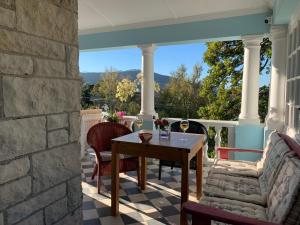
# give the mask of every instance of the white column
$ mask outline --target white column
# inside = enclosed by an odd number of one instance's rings
[[[142,86],[141,91],[141,109],[140,114],[146,117],[152,118],[152,116],[156,115],[156,113],[154,107],[154,64],[153,55],[155,48],[156,47],[152,44],[148,44],[150,45],[144,45],[138,46],[141,48],[142,52],[142,65],[141,72],[143,76],[141,86]]]
[[[262,41],[262,36],[243,36],[244,48],[244,65],[243,70],[242,91],[241,112],[239,116],[239,122],[242,124],[259,124],[260,122],[258,111],[259,87],[260,62],[260,44]]]
[[[266,125],[268,130],[275,130],[282,131],[284,127],[285,111],[285,95],[286,73],[286,53],[287,49],[286,48],[287,28],[284,26],[273,26],[271,29],[272,53],[271,76],[269,96],[269,104],[268,113],[266,117]]]

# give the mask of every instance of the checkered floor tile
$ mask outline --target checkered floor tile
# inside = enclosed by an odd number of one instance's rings
[[[181,183],[180,185],[181,174],[181,170],[178,168],[163,167],[162,179],[158,181],[158,160],[148,159],[147,174],[147,186],[145,191],[141,191],[137,185],[137,181],[136,172],[129,172],[125,174],[120,174],[120,214],[117,218],[110,215],[110,200],[111,178],[106,176],[101,178],[102,183],[100,196],[97,192],[96,181],[91,179],[94,163],[86,160],[82,162],[82,184],[84,197],[83,198],[83,225],[122,225],[129,224],[133,225],[144,224],[154,225],[165,224],[175,225],[179,224]],[[195,197],[195,171],[190,170],[190,200],[197,201]]]

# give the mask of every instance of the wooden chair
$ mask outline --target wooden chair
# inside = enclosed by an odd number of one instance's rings
[[[189,127],[186,132],[187,133],[202,134],[206,134],[204,135],[208,136],[208,132],[206,127],[201,123],[194,121],[190,120],[189,123]],[[161,177],[162,166],[170,166],[172,170],[173,168],[174,167],[180,167],[180,165],[170,161],[164,160],[160,160],[159,163],[159,179],[160,181]],[[171,131],[174,132],[182,132],[181,128],[180,127],[180,121],[177,121],[171,124]],[[196,169],[196,158],[194,157],[191,161],[191,167],[192,169]]]
[[[87,135],[87,141],[90,146],[94,150],[96,157],[96,164],[93,171],[92,180],[98,174],[97,185],[99,195],[100,191],[101,182],[100,177],[103,176],[111,175],[112,168],[111,157],[112,159],[111,144],[111,140],[118,137],[131,133],[130,129],[123,125],[116,123],[108,122],[104,122],[95,125],[90,129]],[[124,172],[133,171],[137,171],[138,185],[140,184],[139,159],[138,157],[134,157],[120,154],[120,173]]]
[[[270,136],[267,148],[264,153],[266,157],[264,164],[261,168],[262,172],[258,179],[264,181],[265,172],[270,177],[274,177],[274,182],[268,181],[266,198],[266,202],[264,205],[256,203],[250,201],[246,201],[247,194],[242,195],[245,198],[235,199],[229,195],[221,197],[216,195],[210,196],[204,195],[199,203],[191,202],[184,203],[182,209],[184,213],[192,215],[192,225],[226,224],[241,225],[273,225],[277,224],[290,225],[298,225],[300,220],[300,145],[294,140],[287,135],[274,132]],[[229,174],[233,177],[238,177],[251,175],[247,169],[244,174],[226,170],[222,172]],[[219,177],[220,183],[225,182],[220,175]],[[251,187],[249,195],[253,196],[253,190]],[[230,187],[228,181],[226,189]],[[275,172],[273,174],[267,171]],[[270,158],[273,160],[268,160]]]

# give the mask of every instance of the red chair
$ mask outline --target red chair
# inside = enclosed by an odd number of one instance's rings
[[[93,171],[92,180],[98,174],[97,185],[99,195],[100,191],[101,182],[100,177],[103,176],[111,175],[112,168],[111,157],[112,159],[111,144],[112,144],[111,140],[118,137],[129,134],[131,133],[130,129],[123,125],[116,123],[108,122],[105,122],[94,125],[88,132],[87,137],[87,142],[92,149],[93,147],[96,157],[96,164]],[[124,172],[133,171],[137,171],[138,185],[140,184],[139,159],[138,157],[134,157],[120,154],[120,173]]]

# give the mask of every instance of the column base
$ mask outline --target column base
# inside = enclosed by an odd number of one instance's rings
[[[151,120],[149,119],[153,119],[155,118],[153,117],[158,118],[158,114],[156,112],[152,113],[139,112],[141,113],[137,114],[142,117],[144,119],[146,119]]]
[[[258,118],[239,118],[239,124],[242,125],[247,124],[251,125],[251,124],[255,125],[259,125],[260,123],[260,119]]]

